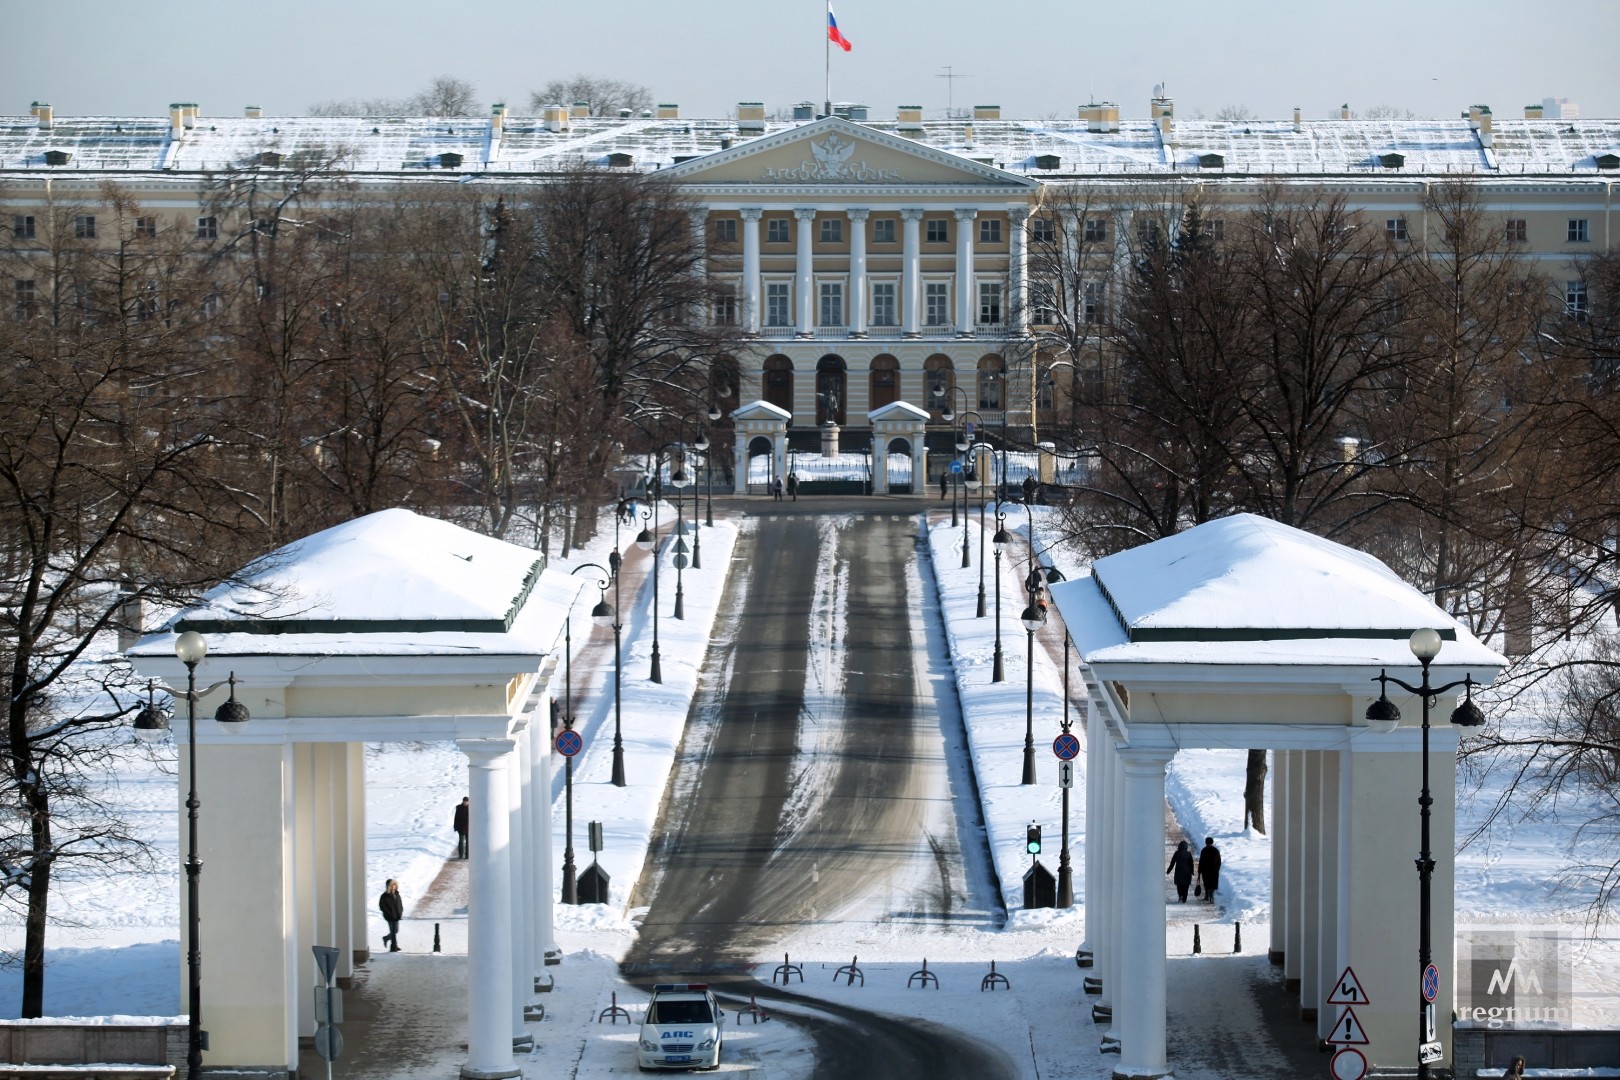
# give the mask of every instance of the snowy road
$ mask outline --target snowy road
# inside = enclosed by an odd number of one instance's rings
[[[704,683],[664,809],[662,838],[654,845],[649,906],[624,969],[643,979],[697,972],[737,993],[781,998],[745,976],[762,954],[807,930],[848,935],[853,923],[899,923],[910,931],[950,925],[993,927],[1001,922],[980,830],[959,828],[958,814],[974,812],[947,760],[956,703],[934,700],[939,651],[927,647],[924,612],[934,607],[916,567],[921,543],[914,515],[861,516],[783,514],[766,517],[738,546],[731,590],[722,607],[722,630],[705,666]],[[816,1044],[816,1076],[1016,1076],[997,1051],[941,1030],[819,1001],[797,1020]]]

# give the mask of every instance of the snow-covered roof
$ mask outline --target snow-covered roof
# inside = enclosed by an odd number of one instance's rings
[[[651,172],[817,122],[772,120],[744,131],[734,119],[573,118],[559,131],[537,117],[508,117],[496,139],[489,119],[410,117],[200,117],[176,139],[167,121],[150,117],[55,117],[47,130],[32,116],[0,117],[0,171],[192,173],[252,167],[266,151],[282,155],[283,167],[338,158],[339,167],[357,174],[514,177],[541,175],[582,164]],[[1115,131],[1093,131],[1084,120],[858,121],[854,125],[1035,179],[1102,176],[1354,175],[1385,178],[1415,175],[1536,176],[1600,176],[1597,157],[1620,152],[1620,119],[1496,120],[1488,147],[1469,119],[1176,121],[1168,141],[1150,120],[1123,120]],[[70,154],[64,165],[48,166],[44,154],[54,150]]]
[[[582,579],[546,570],[540,552],[401,509],[390,509],[362,517],[291,543],[250,567],[242,581],[215,588],[202,604],[179,614],[164,634],[145,639],[131,650],[131,655],[164,655],[172,650],[172,634],[193,629],[207,636],[211,652],[227,655],[344,654],[391,655],[430,653],[544,655],[553,647]]]
[[[1425,596],[1372,556],[1266,518],[1240,513],[1096,561],[1089,576],[1052,586],[1052,595],[1086,663],[1357,666],[1409,667],[1414,662],[1407,643],[1412,630],[1429,626],[1440,631],[1445,642],[1439,663],[1495,670],[1506,662]]]

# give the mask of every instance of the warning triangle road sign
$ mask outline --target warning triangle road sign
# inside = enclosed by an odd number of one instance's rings
[[[1347,966],[1335,984],[1327,999],[1327,1005],[1366,1005],[1370,1002],[1352,968]]]
[[[1366,1045],[1369,1040],[1352,1007],[1346,1006],[1335,1021],[1332,1032],[1325,1042],[1336,1045]]]

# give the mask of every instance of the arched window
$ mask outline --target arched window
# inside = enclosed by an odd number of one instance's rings
[[[764,399],[769,403],[792,413],[793,409],[793,368],[791,360],[786,356],[778,354],[767,358],[763,364]]]
[[[1005,365],[1000,356],[992,354],[984,357],[978,363],[977,376],[978,408],[982,410],[999,411],[1005,408]]]
[[[932,423],[944,423],[941,411],[946,402],[950,402],[953,412],[961,406],[956,400],[954,366],[950,358],[943,354],[934,354],[926,359],[924,366],[924,385],[925,407],[929,409]],[[936,389],[943,387],[943,394],[936,394]]]
[[[899,400],[899,362],[895,357],[885,354],[872,359],[870,366],[869,410],[874,410]]]

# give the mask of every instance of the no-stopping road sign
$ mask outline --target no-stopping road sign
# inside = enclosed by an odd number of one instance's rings
[[[577,756],[582,749],[582,738],[578,732],[570,728],[566,728],[558,732],[555,741],[555,745],[558,752],[567,757]]]
[[[1070,761],[1076,758],[1080,750],[1079,740],[1073,734],[1065,732],[1056,737],[1052,745],[1054,755],[1061,761]]]

